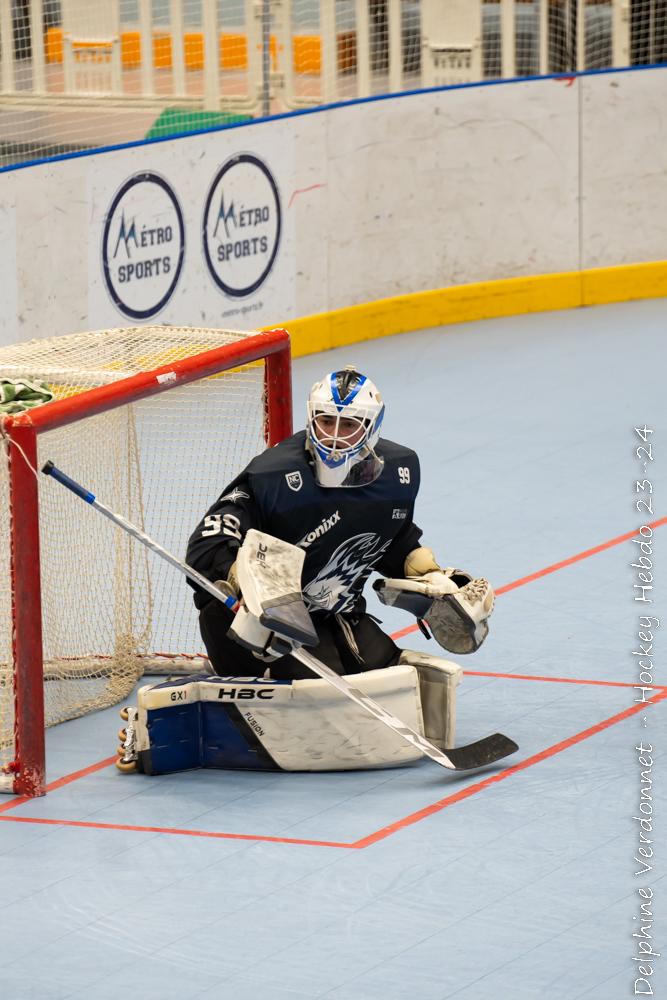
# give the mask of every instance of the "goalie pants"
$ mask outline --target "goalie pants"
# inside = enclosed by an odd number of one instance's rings
[[[387,667],[398,663],[400,651],[391,638],[382,631],[373,617],[364,613],[349,615],[324,615],[315,613],[312,617],[319,639],[318,646],[308,648],[312,654],[340,675]],[[234,615],[219,602],[214,599],[201,609],[199,617],[201,635],[214,671],[221,676],[257,676],[264,672],[265,664],[227,635]],[[289,655],[268,662],[270,676],[276,680],[312,678],[314,673]]]

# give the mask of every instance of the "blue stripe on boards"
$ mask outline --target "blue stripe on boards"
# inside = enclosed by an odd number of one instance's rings
[[[520,77],[508,79],[497,79],[417,89],[329,103],[315,107],[286,112],[233,124],[226,124],[165,136],[156,137],[55,155],[0,167],[0,173],[19,170],[44,164],[62,161],[178,140],[189,139],[195,136],[235,129],[242,129],[268,122],[294,118],[349,107],[390,100],[400,100],[422,94],[467,89],[510,85],[521,83],[530,83],[543,80],[568,80],[581,77],[607,75],[658,69],[667,71],[667,64],[651,64],[643,66],[623,67]]]

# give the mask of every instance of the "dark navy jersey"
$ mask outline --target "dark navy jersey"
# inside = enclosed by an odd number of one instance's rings
[[[362,588],[373,569],[387,576],[403,577],[405,556],[420,544],[421,531],[413,522],[413,511],[420,480],[419,461],[414,451],[381,438],[375,450],[384,463],[380,476],[371,484],[353,487],[320,487],[305,446],[306,432],[301,431],[256,457],[226,489],[207,512],[189,540],[186,561],[211,581],[226,579],[247,529],[254,528],[296,545],[305,551],[302,585],[304,599],[310,612],[347,613],[363,610]],[[194,599],[200,608],[211,598],[199,590]]]

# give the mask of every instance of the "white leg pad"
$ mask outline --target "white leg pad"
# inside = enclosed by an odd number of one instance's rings
[[[402,650],[399,663],[413,666],[417,671],[419,680],[421,703],[426,738],[441,748],[450,748],[454,746],[456,731],[456,702],[457,688],[462,676],[462,668],[455,663],[430,654],[409,650]]]
[[[422,752],[320,678],[273,682],[270,678],[216,677],[207,675],[140,687],[138,695],[136,752],[142,769],[151,775],[201,767],[233,767],[266,770],[337,770],[376,767],[397,766],[422,758]],[[424,735],[419,672],[408,663],[346,676],[346,681],[381,705],[420,735]]]

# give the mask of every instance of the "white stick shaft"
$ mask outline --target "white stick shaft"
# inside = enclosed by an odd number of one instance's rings
[[[94,494],[56,467],[52,462],[48,461],[41,470],[44,474],[50,476],[85,502],[94,507],[107,518],[184,574],[203,589],[210,593],[232,610],[237,610],[238,602],[232,597],[221,592],[212,582],[162,547],[157,542],[126,519],[96,499]]]
[[[89,504],[137,540],[183,573],[200,587],[231,608],[235,608],[238,602],[224,593],[210,581],[197,571],[165,549],[149,536],[140,530],[126,519],[95,499]]]

